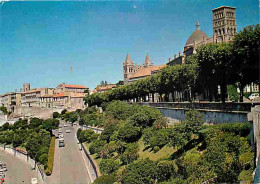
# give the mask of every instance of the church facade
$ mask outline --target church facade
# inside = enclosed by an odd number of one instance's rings
[[[123,64],[124,81],[124,85],[129,84],[133,82],[151,75],[155,72],[159,70],[164,67],[166,66],[164,65],[154,66],[153,62],[150,59],[148,53],[147,53],[144,61],[142,65],[139,65],[133,62],[128,52],[124,63]]]

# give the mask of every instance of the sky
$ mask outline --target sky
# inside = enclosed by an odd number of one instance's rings
[[[123,63],[128,52],[135,63],[142,64],[147,52],[155,65],[166,64],[169,57],[173,58],[178,52],[182,51],[188,38],[195,29],[195,22],[199,21],[201,30],[211,37],[212,33],[212,14],[211,10],[223,5],[236,7],[237,19],[237,31],[242,30],[243,27],[259,23],[259,0],[186,0],[136,1],[113,1],[26,1],[7,1],[1,3],[0,14],[0,94],[22,88],[23,83],[31,83],[31,88],[48,87],[54,88],[61,83],[76,84],[84,85],[93,89],[103,80],[113,83],[123,80]]]

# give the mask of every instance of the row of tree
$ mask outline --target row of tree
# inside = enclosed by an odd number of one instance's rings
[[[246,27],[235,36],[232,42],[224,43],[213,43],[201,46],[196,50],[196,54],[189,56],[185,59],[185,64],[165,67],[161,72],[130,84],[101,94],[96,93],[89,96],[85,97],[85,101],[89,106],[96,105],[100,106],[104,102],[108,102],[114,100],[128,100],[133,99],[136,101],[147,101],[147,96],[151,96],[153,102],[154,100],[154,94],[156,93],[160,95],[160,101],[169,101],[170,94],[176,94],[179,96],[181,101],[187,100],[190,101],[197,99],[199,96],[201,100],[218,101],[226,102],[227,94],[227,85],[236,85],[240,90],[240,101],[243,101],[243,90],[246,85],[259,82],[259,57],[260,51],[259,47],[260,43],[260,26],[258,25]],[[172,95],[173,101],[175,101],[174,96],[177,95]],[[219,94],[219,86],[221,91]]]

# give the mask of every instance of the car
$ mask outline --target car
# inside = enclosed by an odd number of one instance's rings
[[[249,98],[251,101],[252,101],[259,97],[259,93],[254,93],[250,95]]]
[[[60,123],[59,128],[62,128],[62,125]]]
[[[65,145],[64,140],[65,139],[61,138],[59,140],[59,147],[64,147]]]
[[[68,125],[66,124],[64,124],[64,127],[68,127]]]
[[[65,135],[61,134],[60,133],[59,138],[63,138],[64,136]]]
[[[77,123],[73,123],[74,126],[77,126]]]
[[[68,130],[67,128],[66,133],[70,133],[71,132],[69,128]]]

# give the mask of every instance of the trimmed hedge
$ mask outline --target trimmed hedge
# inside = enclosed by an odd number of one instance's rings
[[[45,171],[46,175],[51,175],[52,173],[54,160],[55,144],[55,137],[52,137],[51,140],[49,149],[48,158],[47,167]]]

